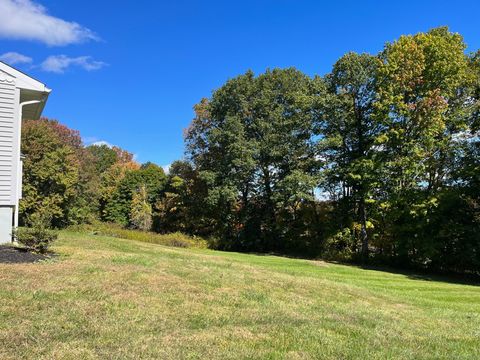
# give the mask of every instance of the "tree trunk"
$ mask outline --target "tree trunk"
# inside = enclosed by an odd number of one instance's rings
[[[368,244],[369,246],[367,229],[366,222],[367,221],[365,200],[366,194],[364,173],[358,188],[359,200],[359,206],[358,211],[359,219],[361,226],[360,235],[362,260],[365,264],[368,260],[369,252]],[[354,96],[353,103],[356,120],[356,126],[358,142],[358,158],[362,158],[366,155],[365,150],[364,136],[363,121],[364,116],[363,113],[357,104]]]
[[[368,260],[369,254],[369,246],[367,229],[366,222],[365,196],[366,195],[362,194],[361,195],[359,202],[359,214],[361,226],[360,234],[360,238],[362,246],[361,249],[362,259],[365,264]]]
[[[267,250],[271,250],[279,245],[276,243],[279,241],[276,230],[276,220],[275,207],[273,201],[273,194],[271,186],[270,172],[269,172],[268,168],[263,168],[264,179],[265,193],[265,198],[266,214],[266,221],[269,228],[268,230],[269,234],[266,246],[267,246]]]

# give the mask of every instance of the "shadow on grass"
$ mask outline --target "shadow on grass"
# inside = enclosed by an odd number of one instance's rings
[[[344,265],[355,267],[360,269],[387,272],[393,274],[403,275],[411,279],[436,282],[442,282],[454,284],[480,286],[480,274],[469,273],[465,274],[455,273],[448,273],[436,272],[419,269],[404,269],[388,265],[376,264],[341,263]]]
[[[480,286],[480,273],[459,273],[437,272],[430,270],[414,268],[404,268],[386,264],[378,263],[363,264],[354,261],[350,262],[335,261],[314,257],[282,253],[280,252],[244,252],[247,254],[259,256],[276,256],[290,259],[307,260],[320,260],[326,263],[349,266],[360,269],[377,271],[403,275],[411,279],[436,282],[442,282],[454,284]]]

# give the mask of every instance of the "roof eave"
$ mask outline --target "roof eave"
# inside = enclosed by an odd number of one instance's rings
[[[47,88],[46,85],[30,76],[15,68],[1,61],[0,62],[0,70],[5,72],[16,78],[16,86],[19,88],[46,93],[50,93],[51,89]]]
[[[45,106],[48,99],[48,97],[51,91],[52,90],[48,89],[47,88],[48,92],[44,92],[44,95],[41,101],[38,105],[35,115],[35,120],[39,119],[40,118]]]

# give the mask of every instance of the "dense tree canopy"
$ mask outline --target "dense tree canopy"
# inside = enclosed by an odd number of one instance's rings
[[[480,244],[478,205],[479,53],[467,55],[462,37],[442,27],[427,32],[403,37],[387,45],[379,55],[348,53],[334,64],[332,72],[322,77],[309,78],[294,69],[268,71],[256,77],[250,72],[231,80],[195,107],[197,114],[186,134],[187,153],[208,188],[205,205],[209,206],[221,247],[260,250],[321,252],[341,256],[384,259],[400,264],[460,271],[478,269]]]
[[[297,216],[302,203],[313,202],[313,190],[316,184],[314,150],[312,138],[313,122],[312,104],[314,100],[315,85],[311,79],[295,69],[276,69],[256,77],[250,72],[229,81],[214,93],[210,100],[204,100],[196,106],[197,115],[186,134],[187,145],[191,159],[200,176],[209,188],[205,201],[209,207],[216,223],[215,229],[223,248],[279,250],[286,246],[287,233],[293,231],[298,236],[302,236],[302,230],[295,229],[302,225]]]

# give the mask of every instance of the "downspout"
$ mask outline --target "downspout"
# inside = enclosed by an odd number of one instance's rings
[[[20,189],[22,185],[22,177],[21,154],[21,133],[22,125],[23,107],[28,105],[37,104],[45,101],[45,97],[41,100],[36,100],[26,101],[19,104],[19,113],[17,141],[19,149],[18,150],[18,156],[16,160],[17,162],[17,174],[16,179],[17,179],[15,199],[16,197],[16,203],[14,209],[14,221],[13,226],[15,230],[18,226],[19,220],[19,207],[20,193]]]

